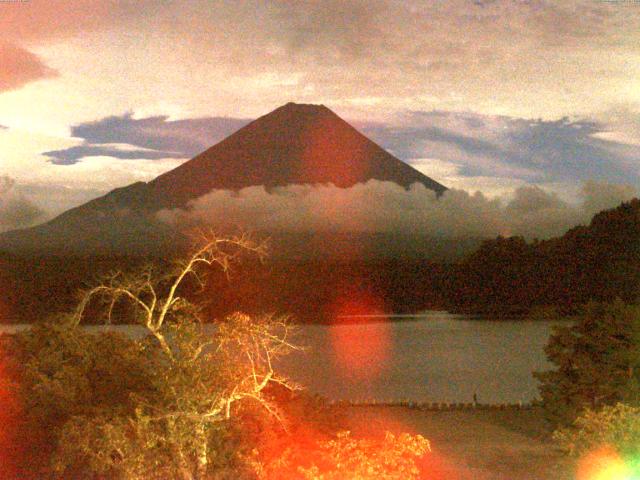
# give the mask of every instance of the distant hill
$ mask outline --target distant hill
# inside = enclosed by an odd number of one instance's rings
[[[477,312],[520,313],[528,311],[533,307],[547,305],[557,306],[560,310],[571,311],[588,300],[608,301],[618,298],[631,303],[640,301],[640,199],[634,199],[613,209],[603,211],[595,215],[588,226],[574,227],[561,237],[528,243],[522,237],[500,238],[485,241],[480,248],[457,265],[446,282],[445,291],[448,303],[453,309]]]
[[[70,254],[158,254],[175,248],[180,235],[170,227],[158,221],[154,215],[159,210],[185,207],[189,201],[200,197],[215,189],[238,190],[244,187],[263,185],[266,189],[294,184],[332,184],[344,188],[373,179],[391,182],[406,188],[417,181],[440,195],[446,190],[444,186],[429,178],[384,150],[324,106],[289,103],[254,121],[194,158],[148,183],[139,182],[116,190],[69,211],[42,225],[0,235],[0,250],[11,252]]]

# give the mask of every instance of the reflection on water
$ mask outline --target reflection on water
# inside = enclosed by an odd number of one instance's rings
[[[362,399],[452,402],[472,402],[474,393],[480,403],[527,402],[537,397],[536,382],[530,372],[549,368],[543,350],[554,322],[471,320],[467,317],[439,312],[430,312],[415,321],[389,323],[390,351],[386,365],[378,369],[375,377],[363,377],[344,370],[332,354],[331,329],[344,330],[343,337],[357,340],[378,334],[374,324],[331,326],[304,326],[298,341],[309,346],[310,352],[303,354],[295,353],[281,365],[285,372],[308,387],[309,390],[335,399]]]
[[[550,368],[542,351],[555,322],[473,320],[463,315],[454,315],[443,312],[428,312],[409,321],[392,322],[385,326],[385,355],[381,356],[367,346],[379,344],[380,325],[375,323],[342,325],[338,326],[310,325],[301,326],[296,342],[309,347],[306,352],[296,352],[281,362],[280,369],[312,392],[334,399],[361,400],[396,400],[450,402],[471,402],[475,393],[480,403],[527,402],[537,397],[536,383],[530,372]],[[345,367],[344,356],[351,341],[358,371],[351,371]],[[110,327],[124,330],[131,334],[143,331],[135,326]],[[0,331],[12,331],[21,326],[0,325]],[[336,338],[343,339],[338,356],[334,351]],[[371,370],[372,375],[362,375],[362,368]],[[379,363],[384,357],[384,365]]]

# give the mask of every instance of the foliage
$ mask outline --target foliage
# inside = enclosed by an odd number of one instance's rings
[[[332,438],[321,439],[309,444],[288,447],[277,460],[259,469],[259,479],[339,480],[364,480],[368,479],[397,480],[408,480],[421,478],[419,460],[430,451],[429,442],[420,435],[403,434],[396,436],[387,432],[383,438],[355,438],[347,431],[342,431]]]
[[[562,315],[558,312],[558,308],[552,305],[539,305],[533,307],[528,313],[526,317],[527,320],[536,321],[559,321],[563,319]]]
[[[618,402],[616,405],[604,407],[598,411],[587,409],[573,422],[572,426],[557,430],[554,434],[554,438],[567,453],[574,457],[580,457],[597,449],[605,446],[614,448],[622,457],[635,459],[640,458],[640,408],[627,405]]]
[[[13,345],[15,363],[22,385],[22,395],[30,422],[49,432],[47,440],[54,446],[50,471],[61,478],[90,478],[96,475],[111,478],[207,478],[228,469],[238,471],[241,449],[229,447],[235,419],[245,403],[255,403],[277,419],[282,415],[266,393],[267,387],[276,384],[289,388],[296,387],[274,371],[273,361],[296,347],[290,341],[290,327],[285,319],[267,316],[256,318],[237,313],[220,322],[212,332],[205,332],[199,316],[200,309],[180,295],[188,279],[196,286],[204,283],[203,267],[218,266],[225,270],[240,252],[250,250],[261,254],[261,248],[244,238],[232,239],[207,238],[185,261],[178,262],[170,272],[159,274],[150,267],[133,274],[115,273],[97,286],[85,292],[75,314],[54,325],[40,326],[19,335]],[[110,320],[116,311],[128,313],[132,321],[142,326],[147,335],[136,339],[113,333],[89,333],[78,325],[97,299],[104,308],[105,319]]]
[[[245,238],[223,239],[208,236],[187,259],[162,272],[152,265],[132,273],[114,272],[96,286],[83,292],[76,311],[51,323],[36,325],[0,343],[8,374],[1,377],[13,388],[25,413],[20,422],[21,436],[30,440],[29,458],[14,477],[50,479],[69,478],[144,480],[167,479],[285,478],[285,472],[299,479],[376,478],[418,478],[418,459],[429,450],[428,442],[421,437],[387,435],[383,440],[352,439],[347,433],[334,436],[335,426],[322,401],[295,393],[297,386],[274,370],[275,360],[297,348],[291,341],[292,330],[286,319],[272,316],[251,317],[236,312],[207,330],[202,321],[202,308],[185,297],[185,291],[205,286],[206,270],[215,265],[226,271],[239,253],[249,250],[262,255],[262,249]],[[138,326],[144,335],[125,335],[109,329],[90,330],[80,326],[88,315],[95,321],[128,320]]]
[[[587,409],[576,419],[571,427],[559,430],[554,433],[554,438],[565,451],[577,461],[578,478],[620,478],[628,479],[640,477],[640,408],[619,403],[614,406],[605,406],[599,411]]]
[[[638,301],[640,293],[640,199],[634,199],[613,209],[603,211],[595,215],[588,226],[576,226],[560,237],[539,241],[528,242],[522,237],[499,238],[485,241],[478,250],[468,256],[453,269],[445,293],[451,306],[463,309],[496,313],[523,313],[536,306],[543,305],[555,305],[562,311],[574,312],[578,306],[591,301],[610,302],[619,297],[629,304]]]
[[[442,309],[442,279],[448,277],[448,269],[422,258],[332,260],[324,258],[306,260],[292,257],[281,258],[265,267],[257,258],[245,258],[231,269],[228,278],[219,271],[210,273],[203,291],[198,288],[184,291],[186,297],[204,307],[203,315],[205,319],[222,318],[237,310],[252,314],[268,311],[281,311],[293,314],[298,321],[312,322],[329,315],[336,295],[346,285],[361,285],[384,298],[390,310],[401,313],[419,311],[427,308]],[[167,259],[113,256],[51,256],[39,257],[3,255],[0,251],[0,289],[3,293],[3,304],[13,317],[8,319],[20,323],[33,323],[46,318],[54,312],[68,312],[77,306],[77,290],[113,271],[131,271],[151,262],[157,271],[165,271],[172,266]],[[127,321],[127,316],[113,315],[113,322]],[[96,320],[92,315],[86,315],[84,323]]]
[[[152,387],[150,366],[134,341],[113,331],[96,335],[79,328],[71,328],[66,322],[35,325],[31,328],[11,337],[4,337],[2,344],[2,356],[5,366],[5,381],[12,382],[13,403],[21,406],[21,414],[12,416],[20,438],[28,440],[29,458],[25,459],[25,464],[18,468],[21,478],[46,478],[49,470],[49,459],[60,438],[60,433],[66,423],[75,416],[93,416],[105,411],[123,415],[133,412],[132,394],[147,394]]]
[[[548,359],[556,366],[554,370],[533,373],[540,382],[539,387],[545,409],[553,424],[569,425],[585,408],[596,409],[622,401],[637,402],[640,394],[640,307],[628,305],[619,300],[610,304],[592,303],[587,304],[571,325],[556,327],[545,349]]]

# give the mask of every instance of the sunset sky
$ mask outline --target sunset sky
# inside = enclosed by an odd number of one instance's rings
[[[640,185],[640,3],[635,1],[453,0],[442,1],[348,0],[304,1],[108,0],[2,0],[0,4],[0,168],[0,193],[38,204],[50,216],[120,186],[152,178],[204,150],[249,121],[287,102],[323,103],[391,152],[446,186],[481,191],[490,196],[507,194],[520,185],[537,184],[571,199],[585,180]]]

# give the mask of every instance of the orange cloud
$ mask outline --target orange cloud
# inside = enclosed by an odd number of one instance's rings
[[[18,0],[14,1],[0,2],[0,30],[7,43],[0,43],[0,92],[17,89],[35,80],[54,76],[58,73],[44,64],[39,57],[27,50],[29,46],[42,44],[46,42],[80,34],[116,24],[119,18],[127,18],[127,10],[131,8],[132,3],[128,0],[121,2],[114,0],[31,0],[27,2]]]
[[[18,46],[8,43],[0,43],[0,64],[2,67],[0,70],[0,92],[19,88],[28,83],[40,79],[50,77],[57,75],[56,71],[49,68],[34,54]]]

